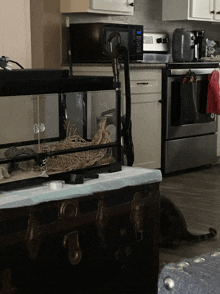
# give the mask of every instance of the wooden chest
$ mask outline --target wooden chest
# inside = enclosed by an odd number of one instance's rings
[[[96,188],[96,192],[87,190],[87,195],[72,196],[50,201],[49,196],[56,198],[57,191],[52,194],[48,192],[48,201],[35,200],[37,204],[0,209],[0,246],[2,278],[2,290],[4,294],[10,292],[14,286],[15,293],[110,293],[157,293],[157,284],[159,269],[159,254],[158,249],[159,227],[159,192],[160,172],[156,170],[156,177],[149,179],[149,174],[143,174],[143,170],[155,175],[155,171],[133,168],[129,168],[129,172],[134,171],[133,177],[120,177],[120,183],[116,176],[123,172],[114,173],[115,180],[108,182],[108,188]],[[142,172],[140,181],[135,181],[135,173],[138,169]],[[80,185],[72,185],[72,194],[76,193]],[[91,182],[97,181],[101,186],[104,182],[102,178]],[[1,205],[7,208],[7,203]],[[88,185],[92,190],[93,185]],[[17,193],[14,198],[18,199]],[[30,190],[30,195],[34,192]]]

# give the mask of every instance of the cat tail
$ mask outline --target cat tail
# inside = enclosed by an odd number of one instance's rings
[[[209,233],[205,234],[198,235],[194,235],[190,233],[189,239],[192,241],[196,241],[197,242],[209,240],[213,238],[217,235],[217,231],[213,228],[209,228]]]

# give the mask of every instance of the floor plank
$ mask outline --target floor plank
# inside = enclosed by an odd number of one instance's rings
[[[168,249],[160,249],[160,271],[164,265],[173,262],[178,262],[186,258],[191,258],[202,254],[220,249],[220,164],[211,166],[170,176],[164,176],[160,186],[160,193],[173,201],[182,212],[186,220],[187,225],[190,232],[197,234],[207,233],[209,227],[214,227],[218,233],[214,240],[189,245],[185,245],[180,248],[174,250]]]

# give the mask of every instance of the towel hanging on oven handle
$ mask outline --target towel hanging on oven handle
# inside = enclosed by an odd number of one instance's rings
[[[195,73],[190,70],[189,70],[185,76],[184,77],[180,86],[181,107],[180,116],[180,124],[187,124],[194,123],[198,121],[198,117],[197,88],[197,78]]]

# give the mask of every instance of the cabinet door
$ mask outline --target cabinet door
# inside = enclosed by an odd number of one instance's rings
[[[124,15],[124,13],[133,14],[133,10],[134,10],[133,6],[129,4],[134,4],[134,0],[92,0],[91,5],[91,9],[93,10],[115,12],[122,12]]]
[[[138,95],[132,95],[132,106],[131,104],[132,111],[131,115],[132,125],[132,136],[134,148],[134,166],[153,169],[161,167],[161,105],[158,101],[161,97],[161,93],[156,93],[154,94],[149,94],[141,95],[144,97],[140,97],[142,102],[138,102]]]
[[[220,0],[215,0],[214,4],[214,8],[215,14],[214,15],[214,19],[220,21]]]
[[[190,3],[191,7],[190,8],[190,16],[193,18],[199,19],[203,19],[212,20],[213,19],[214,9],[213,0],[191,0]]]
[[[161,100],[161,70],[155,69],[150,70],[142,69],[131,69],[130,72],[131,100],[131,109],[132,131],[132,137],[134,148],[134,166],[146,168],[160,168],[161,164],[161,103],[158,101]],[[120,79],[122,82],[122,92],[124,97],[124,73],[120,74]],[[122,103],[124,110],[126,105]]]

